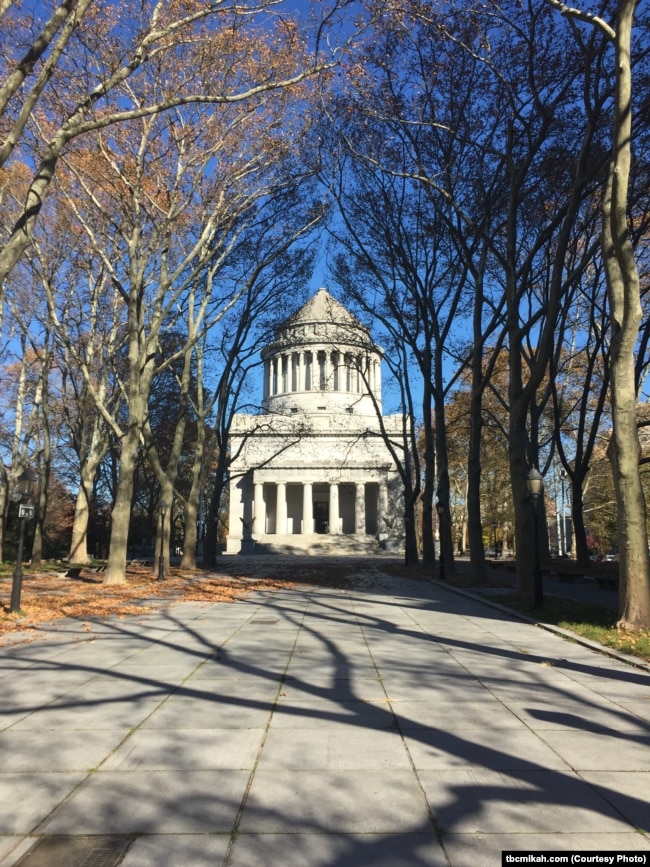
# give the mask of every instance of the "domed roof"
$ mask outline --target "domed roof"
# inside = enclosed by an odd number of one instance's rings
[[[297,348],[301,346],[307,347],[316,342],[328,342],[332,344],[346,345],[374,349],[369,330],[325,289],[321,288],[311,299],[275,329],[274,339],[262,351],[262,357],[266,358],[278,351],[284,351],[288,345]]]
[[[367,329],[338,301],[324,288],[320,288],[313,297],[286,321],[285,326],[291,326],[301,323],[314,322],[325,323],[329,322],[341,325],[350,325],[367,333]]]

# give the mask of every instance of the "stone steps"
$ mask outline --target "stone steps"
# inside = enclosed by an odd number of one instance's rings
[[[308,556],[372,556],[384,553],[378,541],[374,536],[366,535],[336,535],[318,534],[300,535],[268,534],[255,541],[253,554],[274,554]]]

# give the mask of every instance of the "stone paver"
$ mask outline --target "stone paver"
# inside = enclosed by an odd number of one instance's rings
[[[350,590],[305,587],[274,593],[257,592],[234,604],[172,603],[165,611],[90,624],[90,633],[73,622],[34,641],[0,649],[0,802],[0,866],[13,867],[43,838],[92,835],[134,835],[122,863],[128,867],[221,867],[360,867],[489,867],[501,865],[501,850],[650,850],[650,673],[522,622],[481,603],[430,584],[380,577]]]

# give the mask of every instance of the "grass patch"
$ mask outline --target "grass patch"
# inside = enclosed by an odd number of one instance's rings
[[[650,663],[650,629],[631,633],[616,628],[616,613],[597,605],[578,602],[557,597],[545,597],[543,609],[536,609],[521,603],[512,593],[498,598],[499,603],[541,621],[567,629],[583,637],[619,651],[635,656]]]

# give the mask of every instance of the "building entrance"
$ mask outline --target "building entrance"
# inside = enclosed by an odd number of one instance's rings
[[[314,504],[314,524],[315,532],[319,534],[327,534],[329,531],[329,506],[327,502],[320,502],[316,501]]]

